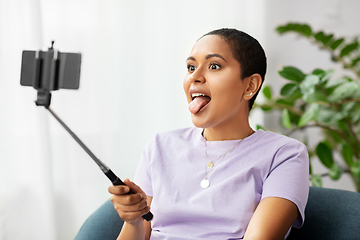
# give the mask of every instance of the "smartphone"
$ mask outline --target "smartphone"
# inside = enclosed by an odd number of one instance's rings
[[[22,53],[22,58],[20,82],[21,86],[31,86],[39,90],[50,91],[57,90],[61,88],[66,89],[78,89],[80,80],[81,57],[81,53],[63,53],[53,49],[49,49],[48,51],[34,51],[24,50]]]

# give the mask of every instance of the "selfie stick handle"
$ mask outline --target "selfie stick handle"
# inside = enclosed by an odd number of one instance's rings
[[[93,154],[89,148],[79,139],[75,133],[73,133],[69,127],[52,111],[50,107],[45,108],[52,114],[55,118],[66,130],[75,140],[90,156],[97,164],[104,174],[109,178],[113,185],[125,185],[120,178],[119,178],[112,172],[110,168],[109,168]],[[144,219],[150,222],[153,218],[153,214],[150,212],[142,216]],[[126,194],[134,194],[131,190]]]

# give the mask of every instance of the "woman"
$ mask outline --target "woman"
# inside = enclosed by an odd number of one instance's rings
[[[109,186],[115,208],[125,223],[118,239],[247,239],[284,239],[288,234],[292,226],[300,228],[304,220],[304,211],[308,195],[308,157],[306,147],[301,143],[293,139],[270,132],[261,130],[255,131],[250,127],[248,117],[254,101],[263,83],[266,70],[266,56],[258,41],[245,33],[234,29],[219,29],[206,34],[196,42],[187,60],[187,73],[184,80],[184,90],[188,101],[194,127],[158,134],[145,148],[135,176],[136,185],[127,179],[124,186]],[[150,205],[155,217],[151,224],[140,217],[150,211]],[[135,194],[125,195],[131,189]]]

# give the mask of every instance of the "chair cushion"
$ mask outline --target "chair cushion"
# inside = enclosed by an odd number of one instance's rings
[[[327,239],[325,240],[334,239],[342,240],[349,239],[360,239],[360,193],[341,190],[322,188],[314,187],[310,187],[309,197],[305,212],[305,221],[303,227],[299,229],[292,229],[290,236],[286,239],[291,240],[310,240],[314,239],[318,240]]]
[[[75,238],[75,240],[116,240],[121,230],[123,224],[123,220],[119,216],[110,200],[108,200],[88,218],[79,231],[79,232]]]

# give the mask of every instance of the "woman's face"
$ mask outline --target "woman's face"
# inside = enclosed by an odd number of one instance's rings
[[[187,65],[188,71],[185,77],[183,86],[185,91],[191,114],[194,125],[201,128],[209,128],[225,126],[233,124],[239,124],[239,119],[244,117],[248,102],[243,100],[244,94],[246,87],[249,82],[247,79],[241,80],[241,74],[240,63],[234,58],[229,46],[219,35],[207,35],[196,42],[187,60]]]

